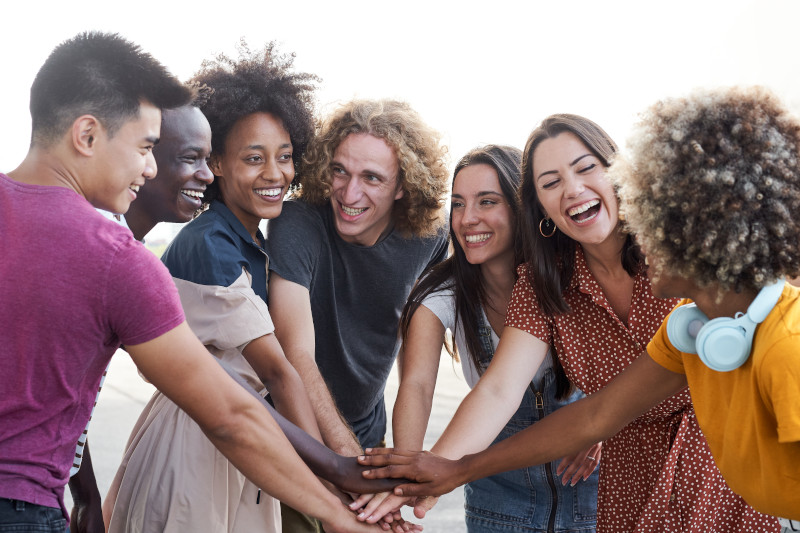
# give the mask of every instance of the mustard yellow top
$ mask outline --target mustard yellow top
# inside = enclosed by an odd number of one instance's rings
[[[697,355],[679,352],[669,341],[665,321],[647,347],[648,354],[658,363],[670,371],[686,374],[697,418],[718,467],[729,486],[755,509],[765,514],[798,520],[800,516],[800,290],[787,283],[777,304],[755,331],[750,358],[741,367],[729,372],[716,372],[704,365]],[[692,303],[686,299],[678,305]]]

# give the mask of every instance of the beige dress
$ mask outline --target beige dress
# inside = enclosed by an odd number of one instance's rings
[[[144,409],[132,431],[123,459],[103,505],[109,532],[216,532],[279,532],[281,527],[279,503],[247,480],[211,443],[192,419],[157,390]],[[201,285],[174,278],[190,327],[212,354],[224,361],[256,389],[264,392],[264,388],[254,371],[241,354],[242,349],[252,340],[274,331],[266,303],[252,291],[250,275],[243,269],[242,275],[229,287]]]

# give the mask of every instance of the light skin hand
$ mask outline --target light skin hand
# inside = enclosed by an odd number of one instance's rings
[[[602,453],[602,443],[597,443],[588,449],[563,458],[556,467],[556,474],[560,476],[563,487],[569,482],[572,487],[581,480],[586,480],[594,471],[599,466]]]
[[[400,485],[394,489],[394,494],[398,496],[439,496],[450,492],[470,479],[462,479],[462,467],[463,459],[455,460],[446,459],[428,451],[407,451],[390,448],[369,448],[358,459],[361,464],[377,467],[363,472],[364,477],[371,479],[399,476],[401,472],[408,475],[403,476],[415,483]]]

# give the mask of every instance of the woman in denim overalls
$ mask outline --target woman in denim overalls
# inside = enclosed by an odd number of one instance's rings
[[[399,361],[401,381],[393,415],[393,430],[396,448],[421,450],[430,411],[442,344],[447,328],[454,334],[445,344],[448,351],[460,360],[469,386],[474,386],[492,358],[504,323],[506,310],[516,277],[515,268],[519,261],[515,223],[517,212],[515,197],[518,190],[521,152],[515,148],[490,145],[471,151],[460,160],[454,174],[451,216],[451,237],[454,253],[449,259],[431,269],[412,292],[401,319],[403,347]],[[595,532],[597,488],[596,460],[586,461],[580,456],[576,474],[562,483],[554,463],[503,473],[465,485],[466,524],[468,532]],[[527,427],[558,408],[579,398],[582,394],[570,386],[559,364],[550,357],[545,360],[526,392],[519,408],[497,438],[501,440]]]

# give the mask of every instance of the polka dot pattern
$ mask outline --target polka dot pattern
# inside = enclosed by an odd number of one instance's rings
[[[776,519],[757,513],[729,488],[719,473],[697,422],[688,391],[685,389],[643,414],[604,444],[599,486],[597,531],[604,533],[635,532],[639,533],[780,532]],[[527,264],[519,267],[519,277],[509,305],[506,325],[523,330],[556,347],[559,357],[570,380],[588,395],[601,389],[645,351],[647,344],[678,299],[660,299],[653,296],[646,274],[637,274],[627,325],[617,317],[596,280],[586,266],[582,249],[577,247],[573,280],[563,295],[571,309],[570,314],[552,317],[542,314],[533,288],[528,281]]]

